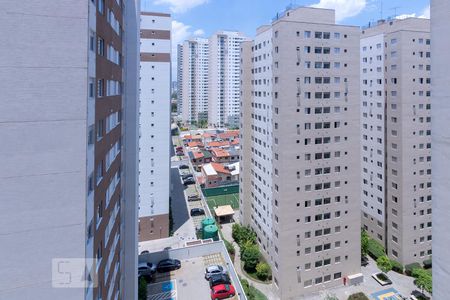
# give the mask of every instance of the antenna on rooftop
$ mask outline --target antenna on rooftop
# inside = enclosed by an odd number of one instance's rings
[[[395,19],[397,16],[397,9],[401,7],[399,6],[395,6],[397,7],[392,7],[391,10],[394,10],[394,14],[393,18]]]
[[[384,19],[383,18],[383,0],[380,0],[380,20]]]

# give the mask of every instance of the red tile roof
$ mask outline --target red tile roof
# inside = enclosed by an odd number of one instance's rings
[[[230,145],[231,144],[227,141],[221,141],[223,142],[216,141],[212,141],[207,144],[209,148],[210,147],[225,147]]]
[[[193,147],[202,147],[204,146],[202,142],[198,141],[191,141],[193,142],[189,142],[187,145],[192,148]]]
[[[216,172],[220,173],[229,174],[231,173],[230,170],[226,169],[223,164],[219,163],[212,162],[211,164],[213,168],[214,168]]]
[[[211,149],[212,154],[216,157],[228,157],[230,156],[229,152],[223,149],[219,148],[213,148],[215,149]]]

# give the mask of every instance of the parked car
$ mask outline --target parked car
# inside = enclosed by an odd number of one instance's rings
[[[191,195],[189,196],[188,197],[188,201],[196,201],[201,200],[200,196],[196,195]]]
[[[363,256],[361,256],[361,266],[365,267],[366,266],[369,264],[369,261],[367,257]]]
[[[209,280],[212,275],[219,274],[227,274],[227,271],[223,266],[219,265],[213,265],[206,267],[205,272],[205,279],[208,280]]]
[[[182,151],[177,151],[176,154],[178,156],[183,156],[184,154],[184,152]]]
[[[139,263],[138,266],[138,276],[150,276],[156,273],[156,265],[152,263],[147,263],[143,262],[145,263]]]
[[[183,149],[183,147],[182,146],[178,146],[178,148],[177,146],[175,150],[178,151],[182,151]]]
[[[193,178],[193,174],[189,173],[189,174],[182,175],[182,179],[184,180],[189,178]]]
[[[193,216],[197,216],[204,215],[205,213],[205,211],[201,208],[192,208],[190,212],[190,215]]]
[[[189,178],[185,180],[184,179],[183,183],[185,186],[195,184],[195,180],[193,178]]]
[[[230,277],[226,274],[214,274],[210,276],[209,281],[210,288],[212,288],[214,286],[221,284],[231,284],[231,282]]]
[[[189,166],[184,164],[183,164],[179,166],[179,169],[189,169]]]
[[[157,266],[157,271],[161,273],[166,272],[172,271],[181,268],[181,264],[180,260],[174,259],[164,259],[159,262]]]
[[[220,284],[222,285],[217,285],[211,288],[211,298],[212,300],[223,299],[230,297],[233,297],[235,294],[236,293],[234,288],[233,285],[229,284]]]

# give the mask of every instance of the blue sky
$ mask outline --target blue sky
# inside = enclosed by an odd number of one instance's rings
[[[176,45],[186,39],[195,36],[208,37],[218,30],[233,30],[242,31],[250,37],[254,36],[257,27],[264,24],[268,24],[277,12],[281,12],[291,3],[302,6],[314,5],[320,7],[332,8],[336,9],[337,23],[361,26],[380,19],[381,13],[380,7],[383,2],[383,18],[395,15],[402,17],[408,16],[429,17],[429,0],[295,0],[186,0],[141,0],[142,10],[162,12],[168,12],[172,14],[172,36],[173,50],[176,51]],[[174,69],[176,61],[176,52],[173,52],[172,59]]]

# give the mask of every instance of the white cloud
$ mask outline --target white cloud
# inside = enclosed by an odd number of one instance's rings
[[[346,18],[352,17],[357,15],[365,8],[367,4],[367,0],[320,0],[320,2],[316,4],[310,5],[313,7],[322,8],[335,9],[336,15],[336,21],[340,21]]]
[[[413,14],[405,14],[399,15],[394,18],[398,19],[401,19],[412,18],[416,17],[416,13],[411,13]]]
[[[394,17],[397,19],[404,19],[414,17],[421,18],[425,18],[429,19],[430,17],[430,6],[425,7],[427,8],[422,9],[424,10],[419,15],[415,13],[408,14],[404,14]]]
[[[155,0],[154,3],[156,5],[169,5],[171,11],[175,13],[183,13],[197,6],[207,3],[210,0]]]
[[[428,18],[429,20],[430,16],[430,5],[428,5],[423,11],[421,15],[420,14],[419,18]]]
[[[193,35],[196,36],[201,36],[205,34],[204,30],[200,29],[198,29],[194,31]]]

